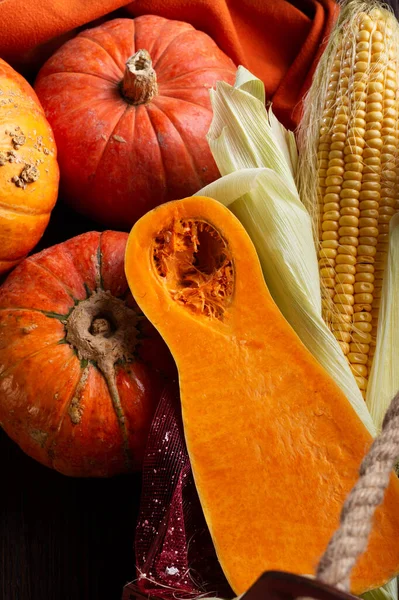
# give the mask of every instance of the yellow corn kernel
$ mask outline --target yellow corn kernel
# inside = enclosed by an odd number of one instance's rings
[[[362,364],[358,364],[354,363],[355,364],[351,364],[351,369],[354,375],[357,376],[367,377],[368,371],[367,366]]]
[[[343,353],[345,356],[349,354],[350,348],[349,344],[345,342],[339,341],[339,344],[341,348]]]
[[[365,377],[355,376],[355,378],[360,390],[366,390],[367,385],[367,381]],[[347,355],[351,357],[351,353]]]

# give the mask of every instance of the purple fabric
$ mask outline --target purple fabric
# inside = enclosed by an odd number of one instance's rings
[[[202,595],[214,595],[229,599],[234,596],[221,570],[203,514],[195,486],[185,442],[180,411],[180,405],[178,388],[170,387],[164,391],[151,426],[143,468],[143,485],[139,518],[137,523],[135,544],[137,577],[135,584],[137,591],[148,596],[165,600],[185,599]]]

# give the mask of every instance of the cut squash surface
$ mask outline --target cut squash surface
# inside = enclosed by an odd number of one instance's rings
[[[137,303],[168,344],[178,366],[185,436],[196,485],[209,529],[225,575],[236,594],[244,593],[263,571],[275,569],[301,574],[313,574],[331,536],[337,527],[343,501],[357,479],[359,465],[373,440],[341,391],[310,354],[281,314],[268,292],[253,244],[237,218],[218,202],[208,198],[194,197],[162,205],[140,219],[129,236],[125,262],[127,278]],[[383,584],[399,571],[399,482],[393,474],[383,505],[378,509],[369,546],[353,572],[351,592],[360,593]]]

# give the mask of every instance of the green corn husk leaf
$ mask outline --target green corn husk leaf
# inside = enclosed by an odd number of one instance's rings
[[[385,413],[392,399],[399,389],[399,253],[399,214],[395,214],[390,221],[389,248],[386,268],[384,277],[377,333],[376,348],[368,384],[366,402],[376,427],[380,431]]]
[[[353,375],[338,343],[322,318],[320,284],[316,251],[313,239],[311,218],[299,197],[295,182],[297,156],[295,139],[264,106],[263,84],[245,69],[240,66],[234,87],[221,81],[211,93],[214,116],[208,135],[208,141],[215,160],[223,177],[199,191],[196,195],[209,196],[228,206],[244,225],[256,248],[270,293],[284,316],[296,332],[304,344],[340,387],[371,434],[375,436],[375,428]]]
[[[383,586],[374,590],[369,591],[365,593],[360,596],[365,600],[398,600],[398,585],[396,577],[390,581]]]

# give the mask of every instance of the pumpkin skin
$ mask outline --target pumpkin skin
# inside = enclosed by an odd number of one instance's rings
[[[127,234],[107,231],[103,233],[90,232],[69,240],[26,259],[9,276],[0,289],[0,422],[5,431],[29,455],[38,461],[67,475],[83,477],[104,477],[140,469],[147,436],[153,413],[163,389],[165,377],[174,375],[174,363],[166,346],[156,331],[140,313],[129,291],[123,269]],[[101,299],[94,312],[114,323],[116,336],[118,326],[114,309],[108,302],[113,302],[127,312],[127,322],[121,332],[126,335],[124,356],[117,358],[104,367],[101,362],[88,357],[78,344],[71,344],[69,336],[72,319],[88,301],[100,293]],[[103,334],[91,335],[87,327],[82,334],[93,344],[104,342]],[[112,334],[108,339],[110,344],[119,343]],[[106,353],[113,352],[108,345]],[[105,305],[100,304],[105,296]]]
[[[21,261],[39,241],[45,230],[57,198],[59,178],[59,171],[56,156],[56,149],[51,128],[35,93],[26,81],[5,62],[0,58],[0,275],[6,272]]]
[[[227,579],[237,595],[245,592],[265,570],[279,570],[313,576],[319,560],[338,525],[343,501],[358,478],[358,468],[371,443],[371,437],[343,393],[312,356],[283,317],[269,294],[254,246],[238,219],[223,205],[208,198],[194,197],[160,206],[138,221],[130,234],[126,251],[125,268],[129,285],[138,304],[166,341],[175,359],[178,370],[185,437],[197,490],[218,557]],[[368,549],[358,562],[351,579],[352,592],[358,594],[382,584],[399,572],[399,481],[393,474],[383,504],[377,509]]]
[[[189,24],[146,14],[135,19],[115,19],[96,28],[86,30],[62,46],[44,65],[38,75],[35,88],[54,131],[59,154],[62,196],[78,211],[107,226],[126,230],[142,215],[160,203],[191,194],[218,177],[219,173],[208,146],[206,136],[212,117],[209,90],[220,79],[233,84],[235,77],[235,65],[205,33],[196,30]],[[148,50],[157,79],[157,92],[152,99],[136,105],[122,96],[121,82],[129,73],[125,62],[140,49]]]

